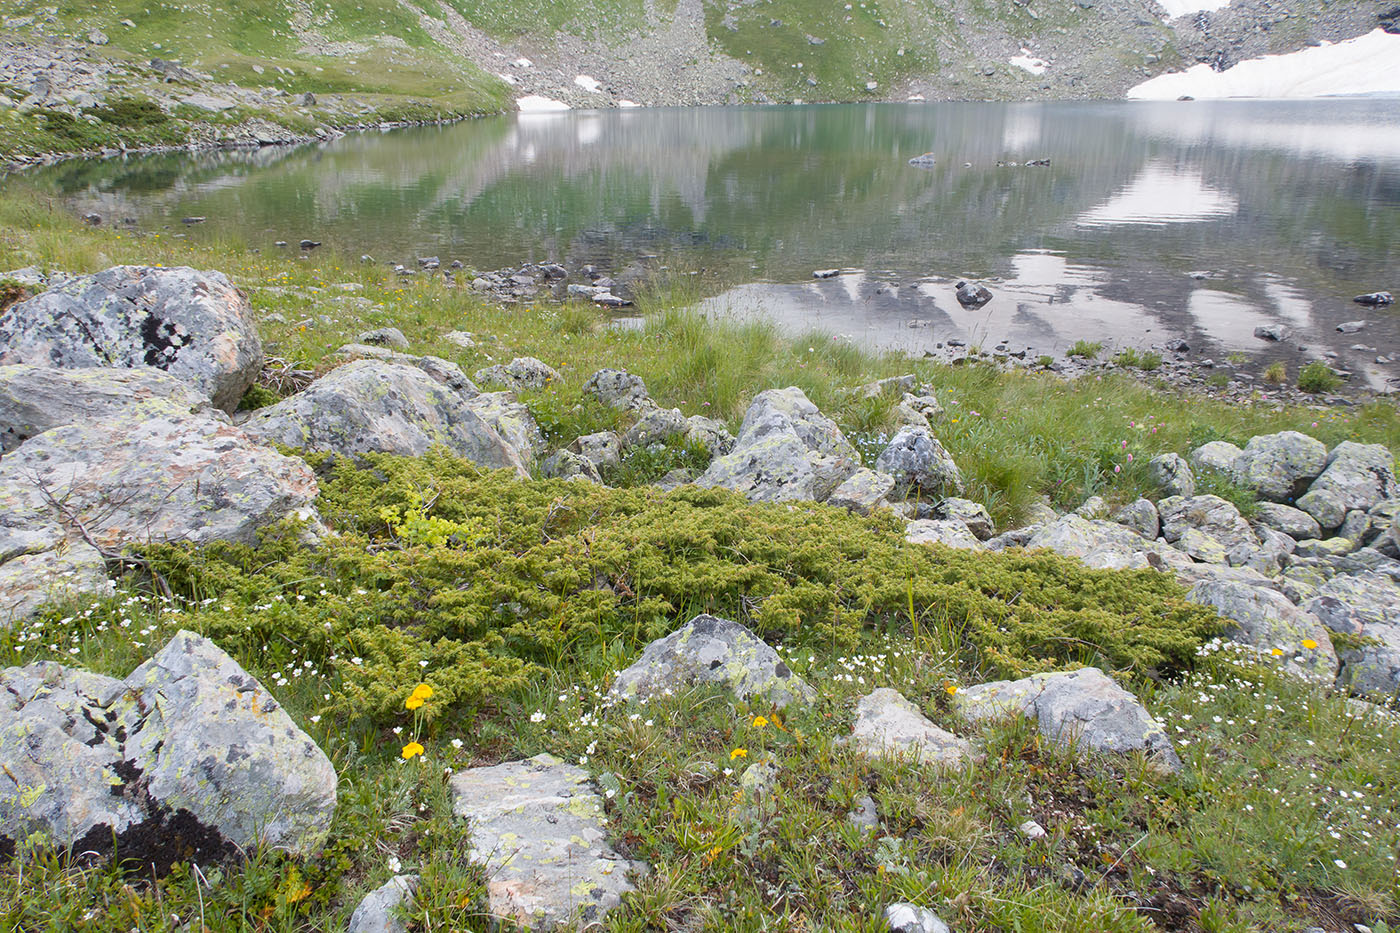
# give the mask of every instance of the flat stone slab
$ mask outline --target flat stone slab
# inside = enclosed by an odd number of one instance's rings
[[[634,889],[628,872],[646,870],[645,865],[623,858],[608,844],[603,802],[586,771],[546,753],[529,759],[459,772],[451,779],[454,813],[471,821],[471,859],[485,865],[490,913],[538,929],[551,929],[574,922],[593,924],[621,902],[622,895]]]
[[[937,726],[924,716],[917,706],[893,688],[878,688],[858,702],[850,745],[869,757],[894,757],[911,758],[925,763],[948,767],[962,767],[976,756],[971,743]]]
[[[978,722],[1015,712],[1036,720],[1043,735],[1061,744],[1073,744],[1097,751],[1118,752],[1145,751],[1163,769],[1175,772],[1183,767],[1163,729],[1150,715],[1137,698],[1095,667],[1075,671],[1038,674],[1019,680],[991,682],[962,690],[954,696],[958,713],[968,722]]]
[[[637,661],[618,674],[609,695],[620,698],[648,698],[696,684],[726,685],[738,697],[763,696],[781,708],[796,700],[813,701],[816,693],[783,662],[774,650],[741,624],[702,613],[671,634],[655,641],[646,647]]]

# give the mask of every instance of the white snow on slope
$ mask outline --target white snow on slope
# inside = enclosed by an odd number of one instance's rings
[[[1198,12],[1208,12],[1224,8],[1229,5],[1230,0],[1158,0],[1159,5],[1166,11],[1168,19],[1189,15]]]
[[[1182,96],[1204,99],[1237,98],[1307,98],[1337,95],[1379,94],[1400,94],[1400,35],[1392,35],[1378,29],[1364,36],[1334,44],[1326,44],[1283,55],[1267,56],[1242,62],[1224,72],[1215,72],[1208,65],[1200,64],[1180,73],[1160,75],[1129,90],[1126,98],[1141,100],[1174,100]]]
[[[590,93],[597,93],[601,90],[601,85],[599,81],[591,76],[580,74],[573,79],[573,83],[578,87]]]
[[[521,113],[546,113],[566,111],[570,109],[569,105],[560,101],[538,95],[529,95],[517,99],[516,104]]]
[[[1033,75],[1039,75],[1044,74],[1050,64],[1044,60],[1032,56],[1029,50],[1022,48],[1019,55],[1013,57],[1008,60],[1009,64],[1023,69]]]

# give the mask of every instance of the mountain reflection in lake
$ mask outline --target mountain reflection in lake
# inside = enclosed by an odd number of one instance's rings
[[[175,226],[187,214],[208,217],[189,237],[235,234],[255,247],[309,236],[352,254],[408,263],[431,254],[481,270],[547,260],[620,272],[653,264],[706,270],[707,307],[919,352],[951,339],[1060,356],[1076,339],[1143,348],[1182,336],[1199,355],[1237,353],[1295,363],[1333,351],[1335,361],[1376,386],[1400,374],[1400,312],[1351,303],[1354,294],[1400,286],[1400,100],[1333,100],[1304,102],[906,104],[612,111],[494,117],[449,127],[354,135],[321,145],[287,149],[66,162],[34,175],[81,210]],[[978,312],[964,311],[952,296],[963,276],[986,282],[996,297]],[[1256,325],[1286,322],[1294,336],[1278,345],[1253,337]],[[1366,320],[1360,333],[1341,335],[1337,323]],[[819,268],[841,268],[835,279],[812,280]],[[930,167],[907,164],[921,153],[933,154]]]

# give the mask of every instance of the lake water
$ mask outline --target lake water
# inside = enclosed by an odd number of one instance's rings
[[[1356,293],[1400,289],[1400,100],[1350,100],[1294,102],[907,104],[637,110],[501,116],[447,127],[361,134],[307,147],[66,162],[33,174],[77,208],[200,237],[236,233],[254,248],[306,237],[404,264],[430,254],[483,270],[549,260],[635,277],[666,268],[696,271],[708,308],[847,335],[868,344],[931,352],[951,340],[1059,356],[1077,339],[1145,348],[1183,337],[1195,359],[1244,353],[1256,362],[1323,357],[1378,387],[1399,376],[1400,305],[1375,310],[1351,302]],[[963,276],[987,283],[996,297],[980,311],[965,311],[953,300],[954,285]],[[1282,322],[1293,334],[1279,345],[1254,337],[1256,326]],[[1358,333],[1338,333],[1337,324],[1366,321]],[[818,281],[812,271],[831,267],[843,274]],[[204,215],[207,223],[184,229],[179,220]],[[908,164],[927,152],[931,166]]]

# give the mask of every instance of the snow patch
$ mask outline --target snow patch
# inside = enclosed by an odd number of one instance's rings
[[[529,95],[517,99],[516,104],[521,113],[550,113],[567,111],[571,109],[566,103],[539,95]]]
[[[1309,98],[1340,95],[1380,94],[1400,94],[1400,69],[1394,66],[1400,59],[1400,37],[1377,29],[1366,35],[1334,44],[1326,44],[1281,55],[1266,56],[1242,62],[1223,72],[1215,72],[1207,65],[1201,64],[1179,73],[1161,75],[1128,90],[1127,98],[1137,100],[1175,100],[1184,96],[1200,99],[1242,98]]]
[[[641,105],[630,100],[624,99],[617,100],[617,106],[622,109],[628,109],[639,108]]]
[[[529,59],[524,57],[520,57],[511,62],[512,65],[519,68],[529,68],[533,66],[533,62]]]
[[[1028,49],[1022,48],[1017,56],[1014,56],[1008,60],[1009,64],[1021,68],[1033,75],[1043,75],[1050,65],[1047,61],[1033,56]]]
[[[914,94],[907,97],[907,101],[912,102],[922,102],[926,100],[925,96],[921,94]]]
[[[1229,6],[1230,0],[1158,0],[1159,5],[1166,11],[1167,20],[1200,12],[1211,12]]]
[[[600,82],[591,76],[580,74],[573,79],[573,83],[578,87],[590,93],[597,93],[601,90],[601,86]]]

